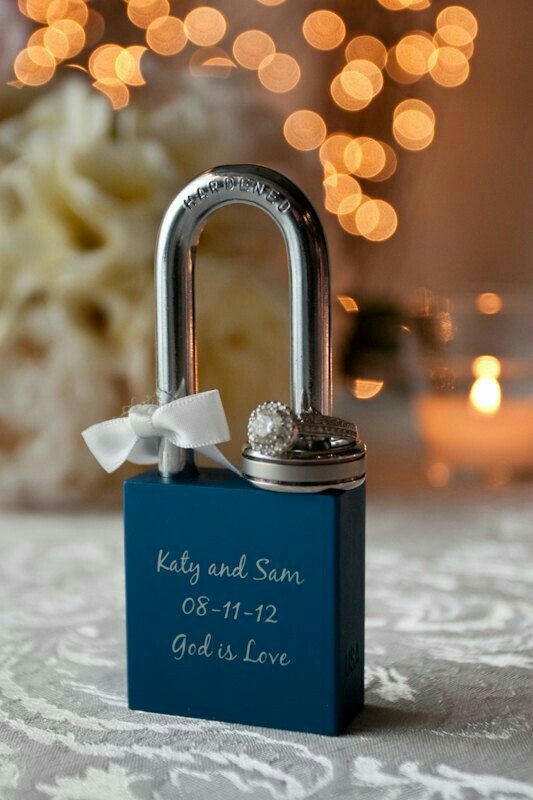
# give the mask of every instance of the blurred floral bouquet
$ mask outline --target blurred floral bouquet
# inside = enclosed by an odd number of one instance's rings
[[[239,88],[196,82],[193,92],[185,83],[173,102],[151,113],[131,108],[116,116],[105,100],[80,81],[72,80],[35,102],[24,114],[0,124],[0,501],[39,506],[74,504],[102,493],[109,482],[83,446],[79,431],[94,422],[120,414],[124,407],[154,395],[153,253],[158,224],[168,202],[189,178],[212,165],[211,161],[236,160],[232,145],[238,139],[239,161],[247,153],[238,112]],[[282,288],[270,278],[262,281],[249,267],[266,251],[271,231],[260,228],[247,233],[231,217],[224,216],[202,239],[198,287],[199,344],[202,388],[219,387],[226,406],[234,440],[227,455],[237,459],[246,417],[256,400],[271,394],[282,394],[287,383],[286,302]],[[218,111],[231,123],[206,127],[205,120]],[[237,251],[238,263],[227,257]]]

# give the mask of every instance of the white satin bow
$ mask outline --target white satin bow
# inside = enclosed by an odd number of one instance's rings
[[[203,454],[222,466],[240,475],[238,470],[227,460],[215,445],[230,440],[229,429],[218,389],[179,398],[161,406],[153,405],[136,405],[130,408],[128,415],[93,425],[81,433],[88,447],[101,466],[110,474],[128,460],[136,464],[152,464],[158,461],[160,440],[164,438],[182,448],[191,448]]]

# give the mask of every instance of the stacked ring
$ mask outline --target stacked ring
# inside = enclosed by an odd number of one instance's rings
[[[248,441],[251,448],[255,451],[267,456],[277,456],[289,451],[298,439],[322,440],[326,438],[340,440],[347,444],[355,444],[358,440],[357,427],[352,423],[340,418],[323,415],[317,412],[306,412],[298,417],[287,404],[276,401],[269,401],[260,404],[251,414],[248,425]]]

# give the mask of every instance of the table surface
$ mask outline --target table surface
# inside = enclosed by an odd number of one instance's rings
[[[533,501],[525,492],[508,491],[476,496],[452,492],[371,499],[368,512],[366,706],[343,737],[330,738],[128,711],[125,699],[125,680],[121,520],[117,514],[51,515],[4,515],[0,517],[0,615],[0,799],[5,800],[49,798],[53,800],[167,800],[171,798],[277,800],[333,799],[394,800],[533,800],[531,677],[533,665]]]

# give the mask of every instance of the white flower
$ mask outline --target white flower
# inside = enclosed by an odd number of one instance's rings
[[[0,125],[0,476],[0,500],[30,504],[63,504],[80,501],[113,486],[84,448],[79,432],[94,422],[115,416],[134,400],[141,402],[154,394],[153,252],[160,219],[172,197],[194,173],[213,165],[220,137],[204,127],[212,105],[202,94],[183,106],[183,96],[157,113],[147,114],[131,108],[116,116],[106,100],[81,81],[74,80],[43,97],[20,116]],[[242,232],[240,216],[224,217],[217,236],[203,236],[198,273],[198,315],[202,323],[200,334],[201,383],[221,390],[231,424],[238,420],[229,454],[236,461],[242,444],[247,416],[253,405],[269,396],[274,376],[286,376],[286,302],[271,276],[261,282],[249,266],[268,250],[260,231]],[[249,254],[246,264],[221,263],[220,254],[232,252],[220,239]],[[233,132],[238,125],[237,114],[228,113]],[[218,105],[223,105],[223,89],[217,85]]]

